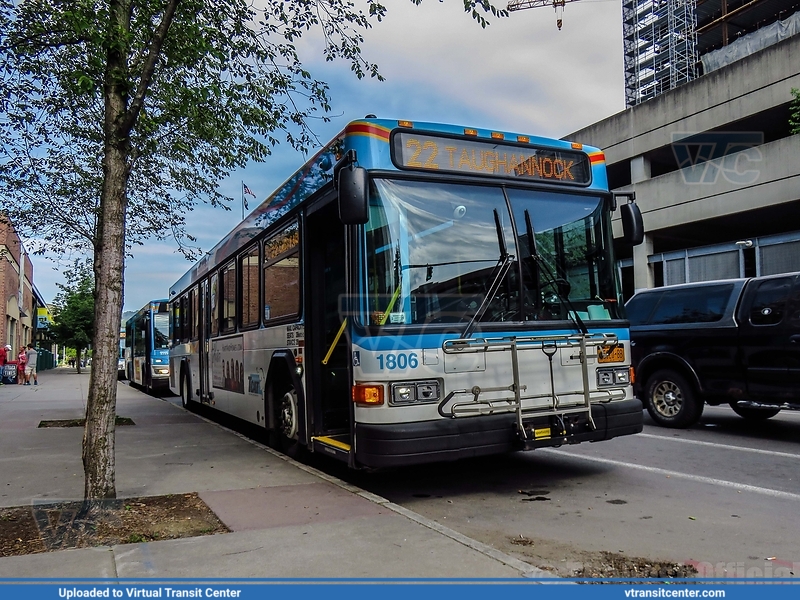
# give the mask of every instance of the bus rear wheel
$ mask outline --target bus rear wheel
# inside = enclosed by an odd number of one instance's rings
[[[181,403],[184,409],[190,410],[190,384],[188,375],[184,372],[181,378]]]

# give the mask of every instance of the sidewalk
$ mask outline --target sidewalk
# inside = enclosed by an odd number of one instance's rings
[[[0,578],[301,578],[495,578],[552,577],[550,574],[371,494],[297,462],[168,402],[119,384],[117,414],[134,419],[135,425],[116,429],[116,490],[119,498],[196,492],[233,532],[227,534],[0,558]],[[39,373],[39,386],[0,385],[0,507],[22,506],[37,501],[77,500],[83,497],[82,428],[37,428],[40,420],[83,418],[89,377],[67,367]]]

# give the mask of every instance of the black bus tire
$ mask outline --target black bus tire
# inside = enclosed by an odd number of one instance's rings
[[[700,419],[703,409],[703,402],[697,398],[694,388],[682,375],[672,369],[663,369],[655,373],[648,379],[645,391],[645,405],[652,419],[660,426],[672,428],[685,428],[694,424]]]
[[[181,377],[181,386],[180,390],[181,394],[181,404],[184,409],[190,410],[190,405],[191,391],[189,377],[187,373],[183,370]]]
[[[275,389],[271,389],[272,396],[274,428],[269,431],[268,440],[269,446],[287,455],[295,457],[299,453],[301,445],[299,441],[299,420],[298,400],[296,391],[292,387],[279,391]]]
[[[777,415],[782,410],[779,408],[760,408],[745,406],[739,406],[733,402],[729,405],[735,413],[741,417],[750,421],[759,421],[766,420]]]

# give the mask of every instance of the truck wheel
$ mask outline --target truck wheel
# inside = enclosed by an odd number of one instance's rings
[[[730,403],[732,410],[738,415],[750,421],[759,421],[768,419],[778,414],[782,410],[779,408],[760,408],[739,406],[735,403]]]
[[[647,381],[645,403],[649,414],[659,426],[674,428],[686,428],[698,421],[703,411],[703,402],[697,399],[693,388],[683,376],[672,370],[665,369],[654,373]]]

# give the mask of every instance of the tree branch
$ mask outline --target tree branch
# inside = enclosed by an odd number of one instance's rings
[[[133,100],[128,110],[125,120],[122,125],[122,130],[127,135],[132,129],[144,104],[144,98],[151,82],[162,47],[177,8],[181,0],[169,0],[164,12],[162,19],[155,31],[150,46],[149,51],[142,70],[142,74]]]

